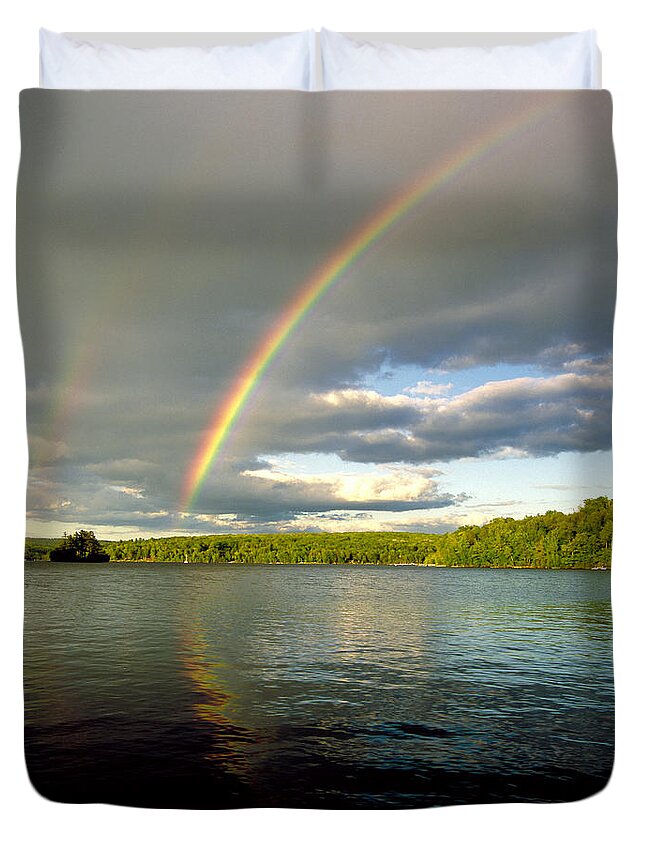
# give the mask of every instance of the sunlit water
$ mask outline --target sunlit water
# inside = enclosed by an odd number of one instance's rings
[[[609,776],[613,757],[613,697],[611,644],[610,581],[609,572],[338,566],[254,567],[129,564],[82,565],[30,563],[26,565],[25,684],[27,765],[35,788],[53,800],[169,807],[220,808],[259,806],[350,808],[404,808],[456,803],[575,800],[601,790]]]

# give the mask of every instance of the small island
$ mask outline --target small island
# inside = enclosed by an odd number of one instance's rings
[[[72,534],[64,533],[62,539],[58,545],[49,552],[49,560],[53,562],[77,562],[92,563],[109,561],[110,557],[96,537],[93,531],[80,530]]]

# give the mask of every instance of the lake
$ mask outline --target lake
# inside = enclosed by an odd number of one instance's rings
[[[88,565],[36,562],[25,564],[25,667],[26,759],[31,781],[43,796],[62,802],[101,802],[139,806],[218,809],[253,806],[352,809],[413,808],[463,803],[572,801],[593,794],[606,784],[613,762],[613,687],[609,572],[354,566],[225,566],[136,563]]]

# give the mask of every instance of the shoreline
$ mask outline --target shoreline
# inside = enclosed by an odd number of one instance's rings
[[[54,561],[43,559],[24,560],[25,565],[47,563],[53,565],[80,565],[95,566],[147,564],[156,565],[214,567],[228,567],[232,566],[269,568],[274,567],[286,567],[297,568],[305,566],[336,567],[352,568],[357,567],[392,568],[456,569],[477,569],[488,570],[492,569],[513,570],[563,571],[611,571],[611,566],[542,566],[520,565],[457,565],[414,563],[374,563],[342,562],[332,563],[310,562],[305,561],[296,563],[275,562],[271,563],[233,561],[219,562],[180,561],[143,559],[133,560],[112,560],[99,562],[79,561]]]

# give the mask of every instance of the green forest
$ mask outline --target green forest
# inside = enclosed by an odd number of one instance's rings
[[[522,519],[498,518],[482,526],[465,526],[444,534],[394,532],[248,534],[184,536],[96,542],[90,555],[70,559],[90,561],[100,553],[98,560],[206,563],[263,564],[359,564],[452,566],[467,567],[608,568],[611,564],[613,501],[606,496],[586,500],[577,511],[567,514],[555,511]],[[25,559],[61,560],[74,537],[84,533],[85,542],[92,531],[80,531],[62,540],[30,539],[26,540]]]

